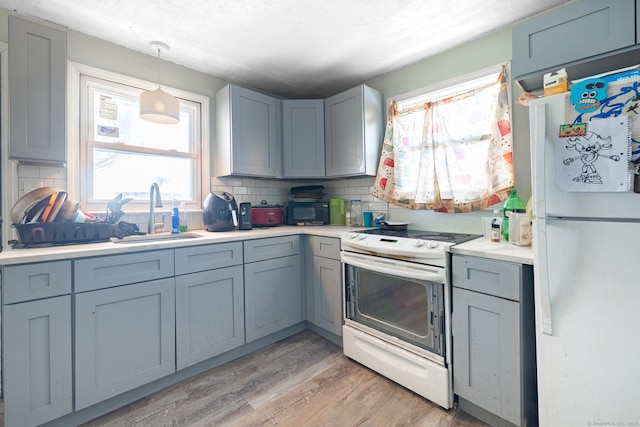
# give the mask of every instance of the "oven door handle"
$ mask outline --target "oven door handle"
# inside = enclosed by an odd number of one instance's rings
[[[439,283],[445,283],[445,273],[443,268],[439,267],[435,267],[419,264],[406,262],[398,260],[393,260],[380,257],[375,257],[353,253],[341,252],[341,261],[345,264],[380,273],[399,277],[423,280]]]

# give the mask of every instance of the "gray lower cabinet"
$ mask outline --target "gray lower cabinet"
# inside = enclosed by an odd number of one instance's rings
[[[29,161],[62,163],[66,161],[66,32],[47,26],[41,25],[9,15],[8,19],[9,29],[9,47],[8,71],[11,90],[10,105],[10,126],[11,130],[9,152],[11,158]]]
[[[175,372],[175,278],[166,278],[157,280],[76,294],[75,334],[75,409],[79,410]]]
[[[532,425],[538,420],[535,410],[536,399],[535,336],[533,310],[533,279],[531,266],[468,256],[453,255],[452,325],[453,339],[453,372],[454,394],[458,396],[461,408],[493,426]]]
[[[302,304],[302,280],[300,263],[299,236],[291,236],[244,241],[245,262],[244,266],[245,294],[245,330],[247,343],[294,325],[304,320]]]
[[[307,316],[308,320],[319,327],[338,336],[342,336],[343,306],[342,279],[342,267],[340,259],[340,239],[317,236],[307,236],[310,251],[307,256],[306,272],[308,309]]]
[[[283,124],[282,128],[283,150],[283,177],[288,178],[325,178],[324,102],[324,100],[282,100],[282,118]]]
[[[175,249],[176,269],[176,360],[178,370],[182,369],[240,346],[244,344],[244,291],[242,242],[228,243]]]
[[[169,249],[121,255],[105,256],[74,261],[75,309],[75,409],[79,410],[175,372],[175,298],[174,251]]]
[[[358,176],[375,176],[384,134],[384,120],[383,101],[381,93],[365,85],[361,85],[325,99],[325,165],[327,177]]]
[[[3,306],[3,357],[5,426],[36,426],[72,412],[71,316],[71,297],[66,295],[57,297],[11,305]]]
[[[240,346],[244,344],[244,300],[243,269],[241,265],[176,277],[176,343],[177,369],[182,369]]]
[[[71,300],[71,261],[62,261],[3,267],[2,272],[2,288],[3,294],[2,323],[3,381],[5,426],[36,426],[60,417],[71,412],[73,408],[72,371]]]

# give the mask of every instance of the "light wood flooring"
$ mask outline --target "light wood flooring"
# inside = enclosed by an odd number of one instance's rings
[[[482,422],[456,408],[447,411],[344,356],[339,347],[310,331],[305,331],[296,335],[163,390],[90,422],[84,426],[274,426],[330,426],[334,427],[363,426],[461,426],[466,427],[487,426]]]

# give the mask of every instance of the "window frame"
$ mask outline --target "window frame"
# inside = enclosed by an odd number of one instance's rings
[[[404,107],[404,104],[440,100],[459,93],[465,91],[462,87],[472,81],[482,79],[498,73],[502,72],[503,66],[507,75],[507,80],[510,81],[511,77],[511,61],[497,64],[478,70],[474,71],[417,89],[406,92],[396,95],[387,97],[386,101],[387,109],[394,99],[400,107]],[[508,85],[509,100],[512,104],[512,86]],[[511,110],[514,105],[510,105]]]
[[[414,109],[423,108],[428,104],[435,108],[442,104],[446,105],[454,100],[456,96],[461,96],[495,82],[503,74],[503,82],[500,90],[507,91],[509,122],[513,123],[513,112],[512,85],[504,82],[510,82],[511,68],[511,63],[508,61],[468,73],[408,92],[390,96],[386,100],[387,109],[391,115],[392,109],[401,109],[405,111]],[[391,204],[415,210],[432,210],[440,212],[469,212],[493,208],[495,203],[488,207],[484,205],[484,201],[492,202],[493,196],[488,199],[480,199],[460,202],[439,192],[436,184],[434,200],[416,201],[417,192],[411,196],[399,195],[396,191],[394,186],[388,187],[387,183],[388,177],[394,177],[395,141],[394,148],[387,149],[383,148],[372,195]],[[506,165],[506,169],[511,168],[512,172],[506,184],[512,188],[516,178],[513,162],[504,157],[511,166]],[[510,149],[514,149],[513,125],[508,135],[511,140]],[[493,125],[492,135],[499,138],[497,127]],[[393,132],[389,137],[398,138]],[[502,133],[502,126],[499,133],[504,137]],[[500,144],[493,147],[504,147]],[[448,163],[445,165],[450,172]]]
[[[88,203],[86,186],[80,183],[89,183],[84,157],[86,149],[81,147],[83,133],[81,127],[88,123],[81,123],[80,99],[82,91],[82,75],[131,87],[140,91],[157,89],[157,83],[136,78],[86,65],[69,61],[68,74],[68,98],[67,107],[68,121],[67,132],[68,136],[67,189],[70,199],[80,201],[84,210],[100,214],[106,209],[102,203]],[[210,120],[209,97],[162,85],[163,90],[189,103],[200,104],[200,116],[194,115],[194,131],[200,134],[199,155],[201,161],[196,162],[193,180],[194,193],[195,201],[185,205],[186,210],[201,210],[203,201],[210,189],[210,161],[209,124]],[[133,201],[127,204],[127,213],[148,212],[148,201]]]

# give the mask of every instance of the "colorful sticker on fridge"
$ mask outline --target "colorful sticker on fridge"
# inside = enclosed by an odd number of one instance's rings
[[[560,191],[575,192],[625,192],[630,190],[631,172],[628,166],[629,152],[629,119],[626,115],[612,118],[588,122],[585,135],[557,138],[555,149],[555,184]]]
[[[585,136],[587,127],[586,123],[578,123],[574,124],[564,124],[560,125],[559,137],[562,138],[572,137],[579,136]]]

